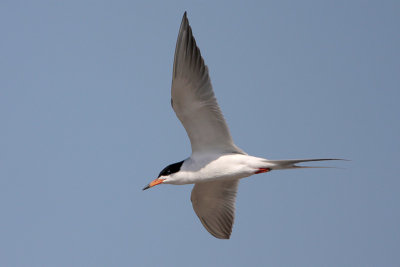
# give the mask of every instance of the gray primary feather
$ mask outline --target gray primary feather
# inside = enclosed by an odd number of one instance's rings
[[[214,94],[208,72],[208,68],[205,64],[195,40],[185,12],[181,24],[177,41],[174,59],[172,87],[171,90],[171,100],[172,106],[177,116],[185,128],[190,140],[192,148],[192,153],[203,151],[216,151],[224,153],[245,153],[234,145],[232,138]]]
[[[200,183],[196,183],[192,190],[191,199],[193,208],[206,230],[214,236],[221,239],[229,239],[231,234],[234,221],[235,211],[235,201],[239,180],[229,180],[227,181],[216,181]]]

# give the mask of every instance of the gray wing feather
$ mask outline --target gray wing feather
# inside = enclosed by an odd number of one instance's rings
[[[200,183],[195,184],[191,195],[191,199],[194,211],[199,218],[201,222],[208,232],[217,238],[224,239],[229,239],[232,231],[235,214],[235,201],[239,180],[235,180],[233,181],[216,181]]]
[[[172,87],[171,90],[171,104],[177,116],[186,130],[191,142],[192,152],[197,152],[203,150],[214,150],[231,153],[245,153],[238,149],[234,144],[225,121],[214,94],[209,76],[208,69],[205,64],[195,40],[185,12],[181,24],[177,41],[174,59]]]

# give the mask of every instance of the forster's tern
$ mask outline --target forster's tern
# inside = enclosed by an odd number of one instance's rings
[[[235,145],[214,94],[209,76],[208,69],[197,46],[185,11],[180,27],[175,51],[171,93],[171,104],[177,116],[185,128],[191,143],[192,155],[183,161],[169,165],[162,170],[157,178],[146,186],[144,190],[159,184],[194,184],[191,196],[193,209],[208,232],[217,238],[224,239],[229,239],[231,235],[235,212],[235,201],[239,180],[249,176],[274,170],[301,168],[311,168],[304,166],[298,166],[297,163],[313,161],[334,160],[334,159],[269,160],[249,155]]]

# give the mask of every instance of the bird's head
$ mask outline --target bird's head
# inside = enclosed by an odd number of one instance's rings
[[[168,183],[168,181],[172,179],[174,174],[175,173],[179,172],[180,169],[183,163],[183,161],[182,161],[180,162],[179,162],[169,165],[162,170],[159,175],[158,178],[149,183],[148,185],[143,188],[143,190],[149,189],[150,188],[156,185],[164,183]]]

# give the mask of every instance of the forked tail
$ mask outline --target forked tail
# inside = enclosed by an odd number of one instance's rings
[[[267,162],[271,164],[270,170],[275,170],[288,169],[305,168],[333,168],[331,167],[311,166],[300,166],[296,165],[296,164],[304,162],[323,161],[334,160],[345,160],[343,159],[323,158],[325,159],[304,159],[284,160],[267,160]]]

